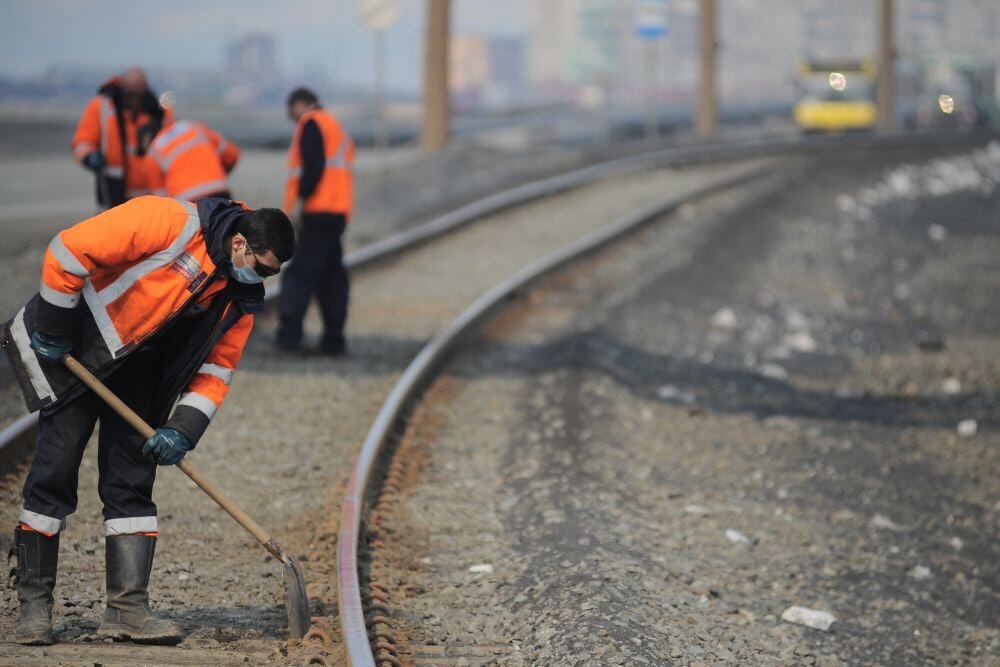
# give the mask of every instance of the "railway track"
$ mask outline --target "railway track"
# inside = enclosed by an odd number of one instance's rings
[[[378,488],[376,471],[389,435],[399,429],[412,401],[461,338],[491,313],[498,303],[530,282],[691,200],[753,179],[764,163],[669,171],[670,167],[709,162],[730,162],[760,153],[775,155],[813,154],[839,149],[833,142],[821,141],[764,147],[750,143],[735,147],[701,147],[637,156],[523,186],[476,203],[435,220],[420,229],[375,244],[349,257],[353,269],[368,274],[359,284],[359,317],[380,324],[409,317],[409,330],[419,341],[432,335],[478,293],[504,275],[515,275],[499,283],[421,350],[390,392],[371,429],[344,498],[336,562],[340,571],[339,608],[347,653],[352,664],[374,664],[368,629],[364,621],[356,565],[366,498],[371,499]],[[456,276],[479,269],[483,279],[459,286],[446,302],[425,304],[418,289],[408,300],[405,285],[388,289],[379,283],[408,274],[440,270],[442,260],[459,257],[474,248],[511,248],[516,257],[498,256],[493,266],[483,266],[482,258],[467,257],[468,262],[455,268]],[[587,221],[540,231],[532,218],[550,220],[560,208],[560,194],[579,189],[563,201],[577,200],[574,216],[586,211],[592,216]],[[321,665],[334,628],[317,626],[307,639],[305,660]],[[528,233],[540,235],[529,243],[536,251],[527,253],[523,244],[515,249],[513,240]],[[30,439],[31,419],[23,417],[14,438]],[[914,142],[891,136],[882,143],[886,148],[912,146]],[[644,202],[643,210],[622,216],[623,201]],[[469,227],[470,223],[489,219],[499,215],[506,224]],[[405,314],[398,311],[401,290],[404,304],[423,307]],[[380,301],[379,290],[392,292],[393,302]],[[939,137],[928,137],[918,142],[925,145],[946,141]],[[667,197],[656,193],[666,191],[665,182],[675,188]],[[400,356],[408,358],[414,348],[410,343]],[[600,224],[612,218],[617,222],[607,229]],[[377,265],[387,267],[387,271],[367,271]],[[454,277],[439,275],[439,281],[454,281]],[[615,205],[599,205],[618,196]],[[517,271],[526,260],[536,260]],[[14,439],[5,432],[4,443]]]
[[[356,666],[400,665],[400,654],[396,645],[389,607],[392,591],[372,565],[370,551],[383,545],[387,535],[382,531],[381,520],[397,500],[407,469],[406,456],[393,456],[400,451],[394,448],[407,427],[407,419],[418,407],[423,391],[439,374],[449,358],[462,345],[514,295],[554,272],[582,259],[647,225],[677,211],[680,207],[744,185],[778,177],[789,169],[784,165],[726,177],[679,196],[670,196],[646,205],[525,266],[483,294],[420,350],[389,393],[365,440],[344,496],[338,543],[338,582],[340,619],[349,663]],[[432,647],[423,664],[451,664],[447,659],[431,657],[441,655],[439,647]],[[797,152],[810,153],[831,150],[823,143],[812,146],[799,146]],[[490,647],[470,647],[480,657],[491,654]],[[913,146],[905,141],[893,140],[883,148]]]

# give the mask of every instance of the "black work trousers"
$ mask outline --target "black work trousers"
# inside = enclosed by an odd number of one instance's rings
[[[24,509],[45,519],[62,520],[76,510],[79,469],[86,446],[99,420],[98,457],[99,490],[105,520],[157,516],[152,494],[157,465],[143,456],[141,450],[145,439],[95,394],[87,391],[50,414],[40,414],[36,450],[23,491]],[[156,412],[150,385],[155,384],[156,352],[138,351],[106,380],[106,385],[148,423]]]
[[[280,325],[278,333],[278,345],[288,348],[296,348],[301,345],[303,333],[303,321],[311,299],[314,295],[320,308],[324,329],[320,345],[322,350],[335,351],[343,348],[349,296],[349,277],[343,263],[342,236],[346,226],[346,219],[343,215],[305,214],[297,238],[296,249],[291,265],[283,274],[279,307]]]

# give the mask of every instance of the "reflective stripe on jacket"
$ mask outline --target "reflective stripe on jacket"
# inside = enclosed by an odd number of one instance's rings
[[[142,153],[139,136],[141,128],[157,125],[168,126],[174,121],[171,109],[160,108],[153,98],[160,117],[155,116],[145,109],[137,114],[126,111],[119,114],[114,101],[117,88],[117,79],[112,79],[102,87],[101,92],[88,103],[78,123],[71,145],[75,159],[79,161],[94,150],[100,150],[105,162],[104,175],[111,178],[125,179],[125,197],[130,198],[149,192],[147,177],[142,165]],[[124,120],[124,133],[119,125],[119,118]]]
[[[38,357],[28,345],[47,309],[71,316],[78,326],[72,354],[100,377],[111,374],[129,354],[149,341],[158,350],[171,351],[170,367],[176,369],[177,385],[160,390],[167,409],[180,394],[177,412],[197,410],[200,424],[186,433],[196,441],[224,399],[253,324],[252,312],[263,302],[263,287],[243,285],[226,279],[224,241],[246,208],[227,200],[206,198],[197,204],[146,195],[102,213],[57,234],[45,253],[39,293],[6,324],[2,343],[21,384],[29,410],[51,408],[83,390],[64,367]],[[181,340],[172,340],[168,331],[183,321]],[[150,378],[152,387],[159,379]]]
[[[318,126],[323,138],[325,161],[323,175],[314,191],[303,203],[302,213],[339,213],[349,219],[352,209],[352,181],[351,168],[355,150],[353,141],[333,115],[322,109],[314,109],[305,113],[298,122],[289,151],[288,168],[284,210],[290,216],[299,196],[299,182],[302,172],[302,158],[300,148],[300,137],[305,124],[312,120]]]
[[[239,148],[206,125],[196,121],[182,120],[161,131],[151,145],[145,158],[145,166],[148,176],[150,189],[153,193],[189,201],[229,190],[227,174],[237,163],[240,153]]]

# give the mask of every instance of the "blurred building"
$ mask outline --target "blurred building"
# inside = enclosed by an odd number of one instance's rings
[[[515,37],[484,35],[457,35],[452,37],[450,60],[450,82],[454,104],[460,109],[471,109],[521,106],[525,82],[525,49],[523,40]]]
[[[547,0],[532,3],[529,21],[529,62],[528,66],[529,80],[538,91],[548,91],[553,95],[558,95],[570,88],[572,84],[570,73],[572,67],[573,53],[580,41],[577,20],[577,11],[581,0]]]
[[[278,70],[276,60],[276,49],[274,36],[262,33],[249,33],[231,42],[226,49],[226,72],[231,81],[235,83],[258,82],[271,82],[278,78]]]

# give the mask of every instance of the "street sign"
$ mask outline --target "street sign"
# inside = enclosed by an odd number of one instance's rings
[[[634,25],[636,36],[645,39],[661,39],[667,35],[669,26],[668,21],[668,0],[634,0]]]
[[[361,0],[360,5],[359,12],[362,19],[370,30],[377,32],[387,29],[394,21],[397,17],[399,12],[399,0]]]

